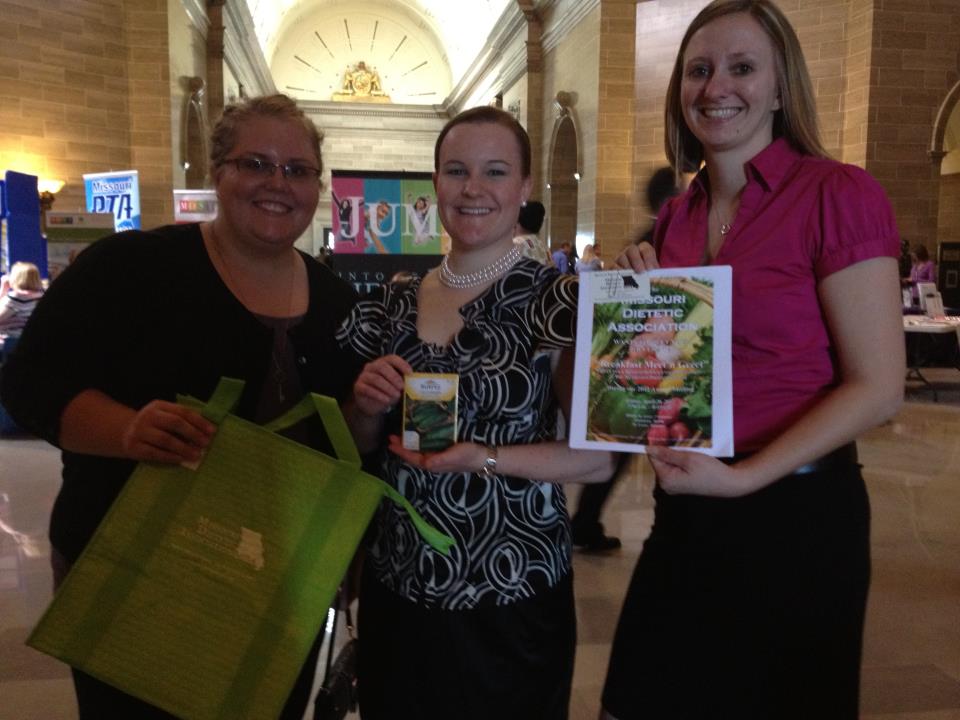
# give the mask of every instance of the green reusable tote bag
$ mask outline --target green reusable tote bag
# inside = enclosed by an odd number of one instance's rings
[[[312,395],[274,422],[262,427],[230,414],[243,388],[241,381],[222,379],[208,404],[180,397],[220,426],[202,461],[196,468],[140,463],[29,638],[28,644],[181,718],[201,720],[252,718],[266,720],[278,717],[363,534],[384,494],[405,507],[425,540],[445,554],[454,542],[427,524],[402,496],[378,479],[361,471],[359,456],[334,399]],[[274,433],[315,412],[320,414],[338,458],[331,457]]]

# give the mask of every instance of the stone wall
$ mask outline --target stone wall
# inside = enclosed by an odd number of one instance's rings
[[[902,236],[912,244],[922,242],[935,254],[942,178],[937,164],[928,157],[935,118],[945,98],[960,76],[960,2],[956,0],[875,0],[870,97],[870,122],[867,135],[866,169],[883,184],[892,201]],[[943,200],[954,207],[960,202],[956,182],[944,186],[955,191]]]
[[[55,210],[76,210],[85,208],[82,173],[135,168],[139,170],[144,225],[170,221],[171,209],[170,113],[166,0],[102,0],[98,3],[67,0],[51,8],[45,3],[0,0],[0,159],[0,170],[10,169],[68,182],[56,199]]]
[[[958,204],[957,184],[944,181],[928,154],[935,116],[960,71],[960,2],[956,0],[781,0],[777,1],[797,30],[814,84],[824,147],[836,158],[864,167],[883,185],[893,204],[901,233],[909,242],[925,242],[932,252],[935,248],[938,218],[952,218],[950,208],[940,211],[940,203]],[[642,0],[637,4],[636,143],[633,172],[637,181],[633,201],[633,220],[642,225],[648,212],[641,192],[654,167],[666,161],[663,149],[663,101],[676,50],[686,26],[707,0]]]
[[[634,186],[633,172],[635,99],[634,88],[636,17],[636,0],[604,0],[601,4],[598,111],[597,116],[597,182],[595,236],[594,243],[599,255],[609,261],[630,241],[633,228],[631,209]]]

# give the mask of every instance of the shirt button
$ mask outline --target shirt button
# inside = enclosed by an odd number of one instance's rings
[[[307,364],[307,357],[302,355],[297,357],[297,362],[299,365],[304,366]]]

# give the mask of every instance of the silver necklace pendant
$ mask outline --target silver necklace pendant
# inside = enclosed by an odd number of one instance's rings
[[[454,289],[467,289],[481,286],[499,277],[516,264],[521,257],[521,247],[515,245],[512,249],[489,266],[475,272],[463,274],[458,274],[450,268],[448,259],[449,255],[443,257],[439,270],[439,279],[442,284]]]
[[[719,230],[721,236],[725,236],[731,231],[732,227],[731,223],[721,223]]]

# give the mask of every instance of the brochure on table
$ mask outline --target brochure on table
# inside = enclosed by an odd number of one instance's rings
[[[720,457],[733,456],[731,344],[731,269],[728,265],[655,270],[640,274],[625,270],[585,273],[580,278],[577,342],[570,447],[645,453],[648,445],[663,445]]]

